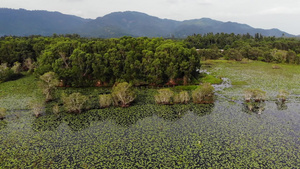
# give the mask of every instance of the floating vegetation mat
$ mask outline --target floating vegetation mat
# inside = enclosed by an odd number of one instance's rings
[[[221,101],[211,105],[174,105],[170,106],[150,104],[136,105],[125,109],[119,108],[113,108],[89,111],[79,115],[63,114],[59,116],[52,114],[47,114],[38,118],[32,117],[32,112],[24,110],[21,117],[10,116],[0,123],[0,168],[210,168],[299,168],[300,123],[299,104],[287,103],[285,109],[278,109],[274,102],[266,102],[264,111],[260,114],[248,112],[243,104]]]

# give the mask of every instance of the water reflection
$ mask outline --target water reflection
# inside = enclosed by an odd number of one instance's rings
[[[263,114],[261,113],[265,110],[266,104],[265,102],[246,102],[244,103],[243,104],[243,111],[249,114],[255,113],[258,114]]]
[[[155,115],[169,121],[175,121],[183,117],[187,112],[191,111],[199,116],[203,116],[211,113],[215,104],[207,104],[201,105],[195,104],[179,105],[164,105],[148,104],[150,105],[137,106],[133,106],[126,108],[119,108],[97,109],[88,111],[81,114],[73,114],[63,113],[58,116],[48,113],[47,115],[36,118],[32,124],[33,131],[54,131],[58,128],[61,123],[65,122],[69,126],[72,131],[79,131],[88,128],[93,121],[99,121],[112,120],[123,127],[128,127],[135,124],[139,120]]]
[[[285,102],[281,101],[277,101],[275,102],[277,106],[278,111],[279,110],[287,110],[288,107]]]

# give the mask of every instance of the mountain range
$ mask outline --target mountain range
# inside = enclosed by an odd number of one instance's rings
[[[31,11],[23,9],[14,9],[0,8],[0,36],[10,35],[19,36],[39,35],[48,36],[55,34],[78,34],[85,37],[94,37],[109,38],[125,36],[142,37],[142,36],[151,37],[163,37],[167,38],[171,37],[180,38],[184,38],[190,35],[196,34],[213,33],[225,33],[246,34],[248,33],[252,35],[259,33],[265,36],[274,36],[279,37],[283,36],[290,37],[295,36],[277,29],[262,29],[254,28],[248,25],[234,22],[223,22],[207,18],[179,21],[167,19],[163,19],[138,12],[129,11],[123,12],[116,12],[94,19],[86,19],[72,15],[68,15],[57,12],[42,11],[40,10]]]

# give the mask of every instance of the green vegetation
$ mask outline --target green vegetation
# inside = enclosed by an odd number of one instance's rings
[[[288,96],[289,96],[289,92],[285,90],[281,89],[280,91],[279,89],[279,92],[277,96],[277,98],[278,98],[280,102],[285,102]]]
[[[36,116],[34,117],[38,117],[41,116],[45,109],[45,107],[44,103],[38,100],[35,100],[30,103],[29,104],[30,107],[33,112],[33,114]]]
[[[136,96],[135,92],[132,87],[132,85],[127,83],[128,82],[122,82],[124,83],[120,83],[114,86],[113,85],[112,92],[112,98],[114,102],[114,105],[123,107],[127,107],[135,100]]]
[[[84,108],[85,108],[85,105],[88,99],[89,98],[85,96],[80,93],[73,93],[69,95],[67,95],[63,93],[61,98],[64,104],[64,106],[65,110],[71,113],[81,113]]]
[[[160,89],[156,91],[159,93],[154,96],[155,98],[155,102],[158,104],[170,104],[172,103],[172,99],[174,95],[174,93],[171,89],[168,88],[164,89]]]
[[[8,80],[12,78],[10,77],[12,77],[14,73],[13,70],[10,69],[7,65],[7,63],[2,63],[0,66],[0,83],[3,82],[7,81]]]
[[[5,108],[1,108],[0,106],[0,120],[3,120],[5,118],[6,114],[6,109]]]
[[[59,116],[60,110],[60,108],[58,104],[55,104],[52,108],[53,115],[54,114],[56,115]]]
[[[205,76],[201,78],[201,82],[204,83],[217,84],[221,84],[222,83],[222,79],[221,78],[217,78],[211,75],[207,74]]]
[[[259,89],[246,89],[245,92],[245,101],[248,102],[260,102],[265,101],[266,96],[266,92]]]
[[[186,104],[190,101],[190,97],[188,92],[186,91],[182,91],[179,93],[175,94],[173,99],[174,101],[174,103],[179,103]]]
[[[56,74],[53,72],[48,72],[46,73],[41,76],[40,77],[41,81],[40,86],[42,88],[43,94],[44,94],[46,98],[46,102],[52,100],[53,98],[53,96],[57,86],[59,85],[59,81]]]
[[[209,104],[214,102],[214,87],[209,84],[210,83],[206,83],[201,86],[197,87],[192,93],[193,102],[196,103],[201,104],[205,103],[209,103]]]
[[[180,86],[175,85],[201,81],[199,72],[200,58],[197,54],[192,57],[191,52],[195,49],[188,49],[187,43],[156,38],[124,38],[107,40],[71,38],[31,37],[37,53],[20,58],[12,53],[11,58],[1,57],[1,63],[8,63],[7,67],[12,71],[16,69],[13,65],[17,60],[22,66],[23,76],[13,80],[0,83],[0,106],[6,110],[5,119],[0,120],[0,168],[129,168],[220,168],[299,168],[299,115],[300,67],[293,62],[293,52],[282,52],[291,50],[297,51],[297,41],[289,39],[285,40],[296,44],[292,50],[290,43],[283,49],[271,50],[275,53],[261,55],[259,47],[251,46],[251,52],[237,47],[240,42],[233,42],[224,48],[224,57],[231,47],[240,52],[244,58],[240,61],[224,60],[215,60],[203,61],[201,69],[211,73],[206,80],[211,82],[217,77],[229,78],[233,85],[214,92],[214,87],[208,83],[198,86],[194,85]],[[245,38],[245,43],[269,43],[270,47],[273,41],[284,41],[284,39],[253,39]],[[37,86],[38,81],[42,81],[44,88],[51,88],[51,97],[44,103],[46,92],[41,92]],[[23,60],[30,58],[34,63],[36,77],[25,72],[31,70]],[[6,38],[7,42],[13,44],[21,40],[26,42],[26,38]],[[69,87],[73,86],[94,86],[97,81],[100,86],[109,86],[115,83],[114,87]],[[273,70],[272,63],[266,63],[268,58],[281,68]],[[186,53],[188,61],[176,55]],[[214,103],[212,104],[190,104],[191,95],[194,103]],[[189,70],[191,64],[197,62],[198,66],[193,67]],[[156,89],[167,85],[176,87]],[[278,62],[282,56],[289,58],[285,60]],[[133,83],[125,83],[127,79]],[[198,75],[193,76],[194,70]],[[109,47],[116,46],[116,50]],[[92,60],[95,56],[98,60]],[[46,73],[51,71],[56,73]]]
[[[100,106],[101,108],[105,108],[110,107],[113,103],[112,95],[110,94],[102,94],[104,95],[99,95],[99,100]]]

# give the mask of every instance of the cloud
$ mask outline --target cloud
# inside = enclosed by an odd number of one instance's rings
[[[279,14],[295,14],[299,13],[299,9],[294,8],[293,10],[293,8],[283,7],[275,7],[273,8],[267,9],[260,12],[259,14],[265,15],[268,14],[266,15]]]

